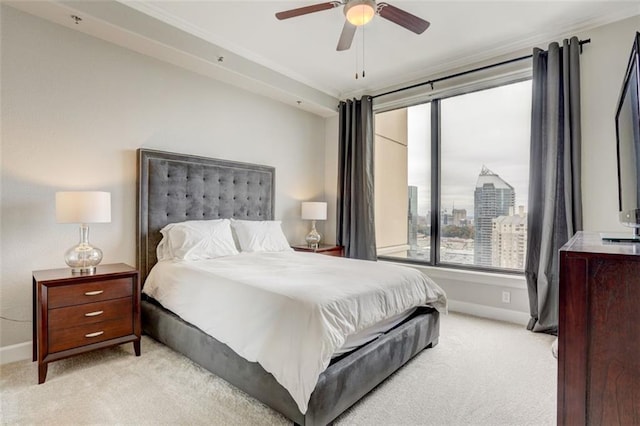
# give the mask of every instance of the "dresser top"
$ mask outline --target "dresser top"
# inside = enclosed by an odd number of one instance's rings
[[[615,242],[603,241],[600,233],[595,232],[579,231],[561,248],[561,251],[583,253],[592,253],[637,256],[640,260],[640,243],[626,242]]]

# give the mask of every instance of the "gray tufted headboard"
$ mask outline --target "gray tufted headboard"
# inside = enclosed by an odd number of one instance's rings
[[[234,218],[248,220],[272,220],[274,216],[274,199],[275,171],[273,167],[227,161],[203,157],[143,149],[138,149],[137,154],[138,163],[137,172],[138,193],[137,204],[137,264],[143,284],[148,273],[156,262],[156,247],[161,239],[160,231],[166,224],[176,222],[224,218]]]

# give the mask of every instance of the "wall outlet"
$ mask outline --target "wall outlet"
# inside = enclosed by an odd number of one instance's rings
[[[511,295],[509,291],[503,291],[502,294],[502,302],[505,303],[510,303],[511,299]]]

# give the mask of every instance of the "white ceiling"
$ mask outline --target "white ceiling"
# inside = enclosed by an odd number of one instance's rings
[[[344,21],[341,7],[281,21],[274,17],[275,12],[322,2],[318,1],[112,1],[79,1],[57,0],[44,2],[25,1],[7,2],[12,6],[72,28],[195,71],[301,107],[324,116],[334,114],[337,99],[368,93],[375,93],[399,84],[424,79],[435,74],[524,49],[529,52],[533,46],[544,47],[545,43],[631,16],[640,16],[640,1],[524,1],[520,0],[498,1],[406,1],[386,0],[391,4],[428,20],[432,25],[420,36],[377,16],[357,33],[350,51],[336,52],[336,46]],[[72,13],[84,18],[81,25],[75,25],[68,17]],[[354,79],[364,68],[367,77]]]
[[[274,17],[275,12],[322,2],[317,1],[154,1],[124,2],[130,6],[318,89],[338,98],[359,91],[373,91],[459,65],[509,52],[599,25],[640,13],[640,2],[592,1],[410,1],[387,0],[391,4],[429,21],[432,25],[420,36],[378,16],[370,23],[359,28],[350,51],[336,52],[336,45],[345,20],[342,7],[281,21]],[[355,80],[355,73],[366,69],[366,77]]]

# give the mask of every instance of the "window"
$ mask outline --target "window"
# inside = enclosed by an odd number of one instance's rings
[[[379,256],[433,264],[518,271],[523,271],[526,252],[531,98],[531,81],[529,80],[431,101],[427,103],[386,112],[377,113],[375,118],[376,234]]]

